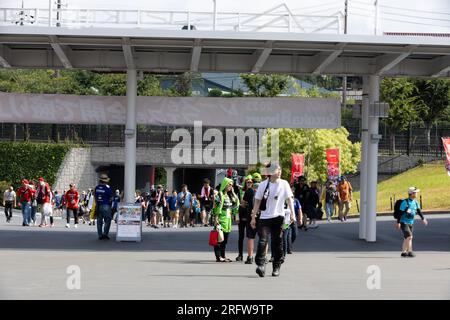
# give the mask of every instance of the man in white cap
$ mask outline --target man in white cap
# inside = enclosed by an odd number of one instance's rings
[[[413,228],[414,220],[416,213],[420,216],[425,227],[428,223],[424,217],[421,212],[420,206],[416,199],[416,194],[421,191],[415,187],[410,187],[408,190],[409,197],[407,199],[403,200],[400,206],[400,211],[402,214],[398,216],[397,221],[396,228],[402,230],[404,238],[402,249],[401,257],[413,257],[415,256],[412,250]]]

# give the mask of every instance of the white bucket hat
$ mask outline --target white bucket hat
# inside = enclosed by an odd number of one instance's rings
[[[409,195],[420,192],[420,189],[419,189],[415,187],[409,187],[408,192]]]

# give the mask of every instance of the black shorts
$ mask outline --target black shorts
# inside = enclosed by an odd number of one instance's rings
[[[212,203],[210,202],[202,202],[201,205],[201,211],[205,211],[207,213],[211,213],[212,207]]]
[[[404,238],[406,239],[413,236],[413,225],[405,224],[406,223],[401,223],[401,229],[403,233]]]
[[[250,239],[255,239],[255,238],[257,234],[257,228],[253,229],[250,224],[251,223],[251,219],[246,221],[246,237]],[[257,226],[259,218],[257,219],[256,224]]]

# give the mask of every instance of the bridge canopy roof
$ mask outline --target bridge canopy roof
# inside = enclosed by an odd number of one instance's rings
[[[450,42],[448,37],[395,35],[355,35],[311,33],[181,30],[160,30],[110,27],[72,28],[68,27],[0,26],[0,65],[5,68],[29,68],[86,69],[107,72],[121,72],[131,68],[153,73],[206,72],[271,73],[349,75],[410,76],[417,77],[450,77]]]

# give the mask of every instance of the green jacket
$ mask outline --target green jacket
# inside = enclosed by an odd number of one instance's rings
[[[224,191],[227,185],[234,182],[228,178],[224,178],[220,186],[220,190],[215,198],[214,208],[213,209],[213,215],[217,216],[220,225],[224,233],[231,233],[232,218],[231,214],[237,214],[239,206],[239,197],[232,191],[231,197]]]

